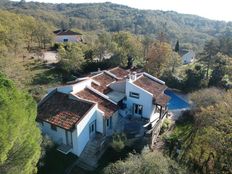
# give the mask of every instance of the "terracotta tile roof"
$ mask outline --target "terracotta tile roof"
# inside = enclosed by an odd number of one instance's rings
[[[160,84],[160,83],[156,81],[151,79],[148,77],[144,75],[142,75],[142,76],[138,78],[138,79],[133,82],[136,85],[153,94],[153,97],[156,99],[159,95],[163,93],[163,92],[167,87],[166,85]]]
[[[104,116],[107,118],[113,115],[113,113],[117,111],[118,110],[118,106],[105,99],[99,95],[86,88],[86,89],[83,90],[75,94],[78,96],[78,97],[92,101],[98,103],[98,108],[102,111],[104,112]]]
[[[55,34],[58,35],[83,35],[80,33],[69,30],[57,30],[52,32]]]
[[[109,89],[108,90],[108,85],[116,80],[117,79],[115,79],[109,75],[105,73],[100,73],[102,74],[97,75],[91,78],[94,80],[98,82],[99,84],[100,82],[100,86],[97,85],[92,83],[92,87],[99,91],[100,92],[105,94],[107,93]]]
[[[164,94],[160,95],[156,100],[154,98],[154,103],[159,105],[162,106],[166,106],[168,102],[170,99],[170,97]]]
[[[125,75],[126,77],[129,73],[129,72],[122,68],[118,67],[114,68],[108,71],[110,72],[119,78],[125,78]]]
[[[49,97],[40,105],[39,104],[38,111],[37,120],[42,120],[48,122],[52,124],[68,130],[74,128],[75,124],[77,124],[93,106],[94,104],[89,102],[78,100],[70,99],[68,95],[58,92],[56,92]]]

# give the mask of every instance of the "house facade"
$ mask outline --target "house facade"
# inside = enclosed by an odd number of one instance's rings
[[[190,50],[186,52],[182,55],[182,63],[184,64],[188,64],[192,63],[195,59],[195,52],[192,50]]]
[[[125,118],[129,118],[129,120],[137,119],[145,120],[146,124],[144,127],[149,126],[151,127],[160,120],[167,114],[167,103],[170,98],[163,93],[167,87],[164,82],[144,72],[140,73],[133,72],[117,67],[112,69],[96,72],[86,77],[78,79],[70,84],[49,90],[48,94],[42,99],[38,106],[38,112],[37,121],[43,133],[48,135],[55,143],[59,145],[58,150],[66,154],[70,152],[78,156],[80,156],[88,143],[91,143],[97,137],[109,137],[115,132],[121,132],[125,129],[120,129],[117,127],[122,126],[120,121]]]
[[[79,33],[69,30],[57,30],[53,32],[55,35],[55,43],[71,42],[82,42],[83,38],[82,40],[82,35],[83,34]]]

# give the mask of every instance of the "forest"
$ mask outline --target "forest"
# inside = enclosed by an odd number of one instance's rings
[[[198,49],[202,47],[205,41],[216,37],[227,30],[231,30],[232,26],[232,22],[215,21],[203,18],[198,16],[181,14],[171,11],[163,12],[165,11],[151,10],[140,10],[121,5],[113,4],[108,2],[106,3],[84,4],[49,4],[34,2],[25,3],[24,1],[18,2],[13,2],[6,0],[0,2],[0,8],[21,14],[29,15],[42,20],[56,27],[75,28],[86,31],[93,31],[97,32],[102,31],[116,32],[121,31],[128,31],[137,35],[150,35],[153,37],[158,37],[158,33],[165,32],[165,37],[171,44],[175,44],[176,40],[180,40],[183,45],[188,48]]]
[[[16,2],[5,0],[0,0],[0,118],[1,122],[0,131],[0,173],[37,173],[39,166],[43,162],[48,142],[46,138],[41,136],[35,123],[36,113],[36,104],[46,92],[48,88],[65,84],[92,71],[118,66],[125,68],[141,69],[165,81],[168,87],[184,92],[189,95],[192,102],[191,111],[185,112],[181,118],[177,120],[171,134],[162,136],[165,143],[165,148],[162,152],[156,151],[149,153],[145,151],[140,154],[130,154],[125,158],[108,165],[99,172],[108,173],[161,173],[226,173],[232,173],[231,159],[232,155],[231,142],[232,136],[232,115],[231,111],[232,95],[232,22],[215,21],[192,15],[181,14],[172,11],[142,10],[134,9],[126,6],[109,3],[81,4],[55,4],[20,1]],[[69,29],[83,33],[84,43],[55,44],[53,31],[60,28]],[[195,62],[189,65],[182,65],[180,54],[181,49],[193,49],[197,54]],[[53,50],[57,51],[59,62],[51,65],[40,59],[42,53],[47,50]],[[176,154],[176,148],[180,149],[180,153]]]

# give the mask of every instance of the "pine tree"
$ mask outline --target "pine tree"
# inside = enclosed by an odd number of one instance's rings
[[[36,114],[36,104],[32,98],[27,94],[23,92],[18,91],[10,80],[6,79],[3,75],[0,74],[0,118],[1,122],[0,127],[0,174],[9,174],[13,173],[22,174],[29,174],[36,173],[37,170],[36,165],[39,159],[41,150],[40,147],[41,138],[39,129],[37,128],[35,120]]]

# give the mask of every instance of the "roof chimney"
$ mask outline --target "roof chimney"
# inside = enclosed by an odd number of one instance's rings
[[[134,70],[130,75],[129,73],[129,80],[132,81],[136,80],[137,76],[137,74]]]

